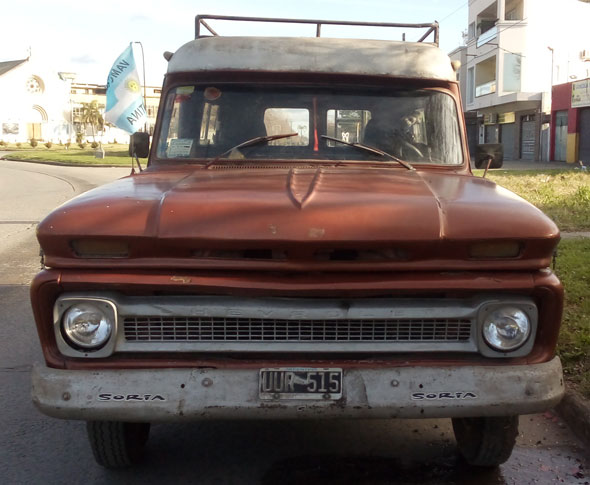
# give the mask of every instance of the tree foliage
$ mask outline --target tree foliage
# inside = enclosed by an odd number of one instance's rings
[[[95,140],[96,131],[103,131],[105,122],[99,106],[97,100],[93,100],[88,103],[82,103],[81,113],[80,120],[85,126],[90,125],[92,132],[93,140]]]

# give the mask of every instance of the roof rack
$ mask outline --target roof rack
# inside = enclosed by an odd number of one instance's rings
[[[432,33],[434,38],[432,43],[439,46],[439,23],[436,21],[432,23],[423,23],[419,24],[401,23],[363,22],[302,19],[274,18],[252,17],[213,15],[197,15],[195,18],[195,38],[205,37],[201,33],[201,26],[208,30],[214,37],[219,35],[205,20],[243,21],[252,22],[282,23],[301,24],[311,24],[316,25],[316,37],[321,37],[321,25],[338,25],[353,26],[376,27],[428,29],[417,42],[424,42],[427,37]],[[402,40],[405,40],[405,33],[403,33]]]

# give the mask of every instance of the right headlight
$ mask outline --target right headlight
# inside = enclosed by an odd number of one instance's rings
[[[509,351],[517,349],[525,343],[531,334],[531,322],[529,316],[521,309],[515,306],[508,305],[498,308],[487,314],[483,322],[482,332],[485,342],[494,349],[500,351]]]
[[[97,349],[105,345],[111,335],[114,325],[111,317],[96,304],[91,302],[81,302],[73,305],[66,310],[62,318],[62,328],[65,335],[70,342],[76,346],[85,349]]]

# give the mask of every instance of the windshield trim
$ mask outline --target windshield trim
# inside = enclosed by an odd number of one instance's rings
[[[336,86],[344,90],[364,90],[368,89],[374,92],[393,93],[401,91],[430,91],[445,94],[452,99],[456,117],[460,156],[457,163],[431,163],[424,161],[412,161],[411,165],[416,168],[425,169],[435,169],[447,171],[465,171],[470,172],[470,160],[464,121],[462,123],[463,115],[457,81],[445,83],[449,86],[430,85],[430,79],[415,79],[417,86],[408,83],[409,79],[386,79],[400,81],[400,85],[393,87],[384,85],[370,78],[360,78],[358,82],[335,83],[329,86],[321,82],[270,81],[257,79],[241,81],[235,81],[224,79],[217,82],[212,79],[175,79],[171,82],[165,82],[162,90],[161,99],[165,100],[175,88],[190,85],[197,87],[213,85],[223,87],[257,87],[321,89],[327,89]],[[235,164],[267,164],[274,163],[297,164],[344,165],[367,165],[386,166],[392,168],[400,167],[400,165],[382,161],[367,159],[357,159],[287,158],[246,158],[230,161]],[[156,147],[163,128],[164,114],[164,102],[161,102],[152,138],[153,144],[148,161],[147,166],[188,165],[197,165],[210,163],[217,157],[172,158],[158,157]]]

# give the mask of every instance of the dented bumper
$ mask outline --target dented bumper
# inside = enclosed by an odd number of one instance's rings
[[[561,364],[558,357],[546,363],[529,365],[459,366],[435,367],[415,366],[384,369],[343,369],[342,398],[337,400],[261,400],[259,394],[259,371],[255,369],[166,369],[82,371],[53,369],[38,365],[33,368],[32,395],[35,404],[44,414],[63,419],[136,421],[143,422],[174,421],[219,418],[326,418],[330,417],[385,418],[430,418],[515,415],[544,411],[556,405],[564,393]]]

